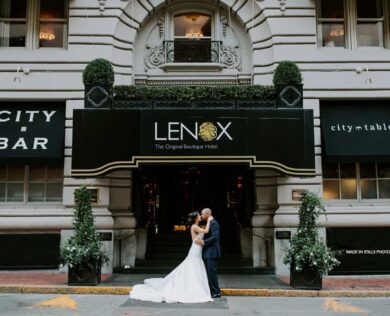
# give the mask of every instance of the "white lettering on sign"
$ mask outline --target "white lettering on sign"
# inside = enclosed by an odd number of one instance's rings
[[[11,150],[17,150],[19,150],[17,149],[26,150],[30,149],[35,150],[47,150],[48,138],[42,137],[37,137],[30,139],[26,139],[22,137],[18,138],[16,142],[12,144],[12,147],[9,143],[9,139],[4,137],[0,137],[0,150],[4,150],[9,148],[10,146]]]
[[[57,111],[53,110],[54,111],[38,110],[18,110],[14,112],[7,110],[3,110],[1,111],[0,112],[0,122],[10,122],[8,121],[20,122],[22,118],[26,118],[28,122],[32,123],[35,120],[41,118],[47,123],[50,123],[51,119],[53,116]]]
[[[344,133],[362,132],[366,131],[369,132],[386,131],[390,131],[390,124],[388,123],[374,123],[368,124],[354,125],[344,124],[338,123],[340,124],[335,124],[330,126],[330,130],[333,132],[339,132]]]
[[[186,139],[191,138],[197,141],[201,139],[206,141],[210,141],[215,139],[217,141],[224,137],[231,141],[234,139],[231,135],[228,130],[231,126],[232,122],[229,122],[224,125],[220,122],[216,122],[216,125],[210,122],[198,123],[200,122],[195,122],[191,125],[178,122],[168,122],[166,126],[159,127],[159,123],[154,121],[154,141],[182,141]]]

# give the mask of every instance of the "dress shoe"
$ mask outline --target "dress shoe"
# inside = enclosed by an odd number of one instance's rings
[[[221,296],[221,294],[214,294],[210,297],[213,298],[220,298]]]

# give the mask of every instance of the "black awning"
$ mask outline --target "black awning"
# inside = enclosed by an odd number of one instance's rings
[[[352,162],[369,162],[380,161],[385,162],[390,161],[390,101],[386,102],[365,101],[338,101],[336,102],[321,102],[321,127],[324,156],[327,161]]]
[[[137,168],[141,164],[247,164],[251,167],[273,169],[286,174],[297,176],[315,176],[313,124],[313,110],[293,109],[248,109],[244,110],[222,109],[207,110],[203,109],[125,110],[86,110],[74,110],[72,160],[72,177],[95,177],[117,169]]]

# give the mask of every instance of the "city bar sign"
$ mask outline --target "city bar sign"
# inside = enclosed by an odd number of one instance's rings
[[[7,159],[30,158],[59,158],[63,156],[64,146],[65,108],[64,103],[54,102],[47,103],[45,102],[8,102],[0,104],[0,159]]]
[[[313,115],[312,110],[294,109],[261,109],[235,110],[189,109],[133,110],[125,109],[105,110],[86,109],[74,111],[72,161],[72,176],[77,177],[97,177],[114,170],[136,168],[141,164],[240,164],[244,163],[254,168],[264,168],[273,169],[285,174],[300,176],[311,176],[315,175],[314,156]]]

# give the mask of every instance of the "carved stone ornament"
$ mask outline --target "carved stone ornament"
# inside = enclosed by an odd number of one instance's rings
[[[226,37],[226,32],[228,24],[228,20],[225,16],[221,15],[221,19],[222,31],[223,36]]]
[[[157,20],[157,25],[159,29],[159,34],[160,38],[162,38],[164,34],[164,28],[165,18],[164,16],[160,16]]]
[[[145,64],[147,69],[152,69],[159,68],[159,66],[165,63],[164,48],[163,43],[159,43],[161,44],[154,46],[146,45]]]
[[[240,67],[240,57],[239,50],[238,46],[228,46],[223,43],[221,43],[220,48],[220,63],[224,65],[226,67],[224,68],[233,69],[239,69]]]
[[[105,9],[106,0],[98,0],[99,4],[99,10],[101,15],[103,15],[103,13]]]

